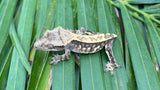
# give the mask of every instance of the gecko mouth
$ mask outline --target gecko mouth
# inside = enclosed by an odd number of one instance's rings
[[[49,49],[47,50],[53,51],[51,50],[58,51],[64,49],[64,46],[52,46],[47,48]],[[48,44],[48,46],[49,46],[49,45]]]

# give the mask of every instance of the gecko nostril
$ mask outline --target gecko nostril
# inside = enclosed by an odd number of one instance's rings
[[[35,46],[33,47],[37,48],[37,46]]]
[[[37,49],[37,45],[38,45],[36,41],[34,44],[35,49],[36,47]]]

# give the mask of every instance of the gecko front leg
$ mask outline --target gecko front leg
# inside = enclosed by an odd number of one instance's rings
[[[113,55],[112,48],[112,44],[114,39],[110,40],[109,40],[105,46],[105,50],[108,56],[109,60],[110,61],[106,64],[103,65],[107,67],[108,68],[104,69],[105,72],[110,71],[112,76],[114,75],[114,71],[113,73],[114,68],[117,68],[115,67],[120,68],[121,68],[121,66],[117,64],[116,63],[115,59]]]
[[[53,60],[49,63],[51,64],[55,63],[53,64],[55,65],[60,61],[66,60],[70,58],[70,50],[66,49],[65,52],[65,54],[61,55],[57,55],[59,54],[52,56],[54,57],[50,57],[50,59],[51,59]]]

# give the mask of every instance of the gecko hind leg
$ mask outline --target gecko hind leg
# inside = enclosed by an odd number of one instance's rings
[[[65,50],[65,54],[61,55],[56,54],[58,55],[52,55],[54,56],[49,58],[53,60],[49,63],[51,64],[54,64],[55,65],[60,61],[66,60],[70,58],[70,50]]]
[[[110,71],[112,76],[114,75],[114,71],[113,73],[114,68],[121,68],[121,66],[117,64],[116,63],[115,59],[113,55],[112,48],[112,44],[114,39],[110,40],[109,40],[105,46],[105,49],[107,56],[108,54],[109,62],[106,64],[103,65],[107,67],[108,68],[104,69],[104,72]]]

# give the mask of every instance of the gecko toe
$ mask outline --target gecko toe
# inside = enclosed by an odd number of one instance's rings
[[[113,75],[114,77],[114,72],[112,71],[110,71],[112,77]]]
[[[117,65],[117,68],[122,68],[122,66],[121,65]]]
[[[57,60],[53,60],[49,63],[52,64],[56,65],[59,61]]]
[[[49,57],[49,59],[53,59],[55,57]]]
[[[104,72],[108,72],[109,71],[106,67],[106,69],[104,69]]]
[[[114,67],[117,68],[121,68],[123,66],[116,64],[114,64]]]
[[[57,57],[48,57],[53,60],[49,63],[52,64],[56,65],[60,60],[57,59]]]
[[[51,61],[50,61],[49,65],[50,63],[51,65],[55,62]]]
[[[120,68],[122,67],[119,65],[108,62],[109,63],[103,65],[107,67],[108,68],[104,69],[104,72],[106,72],[110,71],[112,77],[113,75],[114,77],[114,71],[113,73],[114,68],[117,68],[115,67]]]
[[[111,68],[108,68],[104,69],[104,72],[106,72],[110,71],[112,77],[113,75],[114,77],[114,73],[113,70],[109,69]]]

